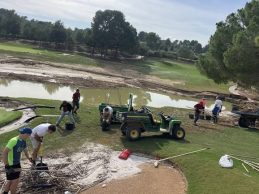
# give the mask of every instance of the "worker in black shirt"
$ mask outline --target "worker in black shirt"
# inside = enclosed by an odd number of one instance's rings
[[[73,117],[72,110],[73,108],[71,104],[66,101],[63,101],[61,105],[60,106],[60,110],[62,109],[61,115],[60,116],[58,120],[57,121],[56,126],[59,126],[60,122],[61,122],[65,115],[68,115],[70,119],[70,122],[74,124],[75,124],[75,121]]]

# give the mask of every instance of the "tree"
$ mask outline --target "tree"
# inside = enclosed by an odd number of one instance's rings
[[[122,34],[121,41],[118,45],[122,51],[126,51],[130,53],[135,53],[136,50],[139,46],[138,38],[137,37],[137,32],[135,28],[127,22],[126,21],[124,29],[124,33]]]
[[[171,49],[169,49],[175,52],[179,49],[179,40],[174,40],[171,44]]]
[[[190,42],[190,46],[193,52],[198,54],[202,53],[202,46],[197,40],[193,40]]]
[[[178,51],[177,53],[179,57],[185,58],[188,59],[194,59],[195,57],[194,52],[186,46],[181,46]]]
[[[218,22],[216,32],[212,35],[210,39],[208,52],[204,55],[200,57],[198,65],[201,70],[211,78],[220,83],[230,81],[235,81],[241,85],[250,87],[253,86],[259,88],[259,48],[256,44],[256,37],[258,36],[259,28],[259,1],[253,0],[246,4],[245,7],[237,11],[237,13],[233,13],[228,16],[224,22]]]
[[[41,41],[49,41],[50,37],[51,30],[52,28],[52,24],[49,22],[45,22],[34,20],[30,20],[32,21],[25,20],[22,29],[22,37],[27,39]]]
[[[206,44],[203,48],[202,46],[202,53],[206,53],[208,51],[209,47],[208,43],[207,46]]]
[[[141,31],[140,33],[139,31],[138,38],[140,42],[146,42],[146,38],[148,33],[147,33],[143,31]]]
[[[165,40],[165,45],[166,49],[164,50],[169,51],[170,51],[171,47],[171,43],[172,44],[170,39],[169,38]]]
[[[84,44],[86,43],[86,32],[87,34],[86,30],[82,29],[75,28],[74,33],[75,33],[75,37],[74,38],[77,43]]]
[[[171,47],[171,42],[169,38],[165,40],[161,40],[161,42],[160,49],[166,51],[170,51]]]
[[[65,43],[66,39],[66,30],[63,25],[63,23],[59,20],[55,22],[51,30],[50,36],[50,40],[53,42],[58,43]]]
[[[66,39],[65,43],[66,45],[66,49],[71,50],[73,50],[73,47],[75,42],[73,38],[73,30],[69,28],[67,29],[66,30]]]
[[[14,37],[19,35],[20,34],[21,24],[21,17],[16,14],[14,10],[12,10],[0,9],[0,36],[7,36]]]
[[[93,18],[92,29],[92,33],[94,45],[100,48],[102,50],[101,51],[109,49],[114,49],[115,51],[115,57],[117,57],[118,50],[125,49],[129,50],[135,47],[137,43],[137,36],[136,29],[132,27],[129,23],[125,21],[125,18],[122,12],[118,11],[110,10],[106,10],[104,11],[97,11],[95,17]]]
[[[148,47],[152,50],[159,50],[161,43],[161,39],[156,33],[152,32],[151,32],[147,34],[146,41]]]

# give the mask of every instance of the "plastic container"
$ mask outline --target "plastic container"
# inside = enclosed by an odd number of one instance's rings
[[[128,149],[126,149],[122,151],[119,156],[120,159],[127,160],[131,153],[132,152]]]

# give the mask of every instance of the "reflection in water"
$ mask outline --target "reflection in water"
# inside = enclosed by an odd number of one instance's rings
[[[197,101],[193,101],[181,99],[176,99],[174,96],[174,99],[166,95],[156,93],[152,92],[146,92],[149,93],[153,99],[148,101],[147,106],[155,107],[160,108],[158,107],[168,106],[182,108],[193,108]]]
[[[89,104],[98,104],[102,102],[113,104],[118,104],[123,105],[127,104],[127,101],[130,93],[137,94],[139,97],[140,91],[141,90],[129,88],[105,89],[82,89],[81,87],[80,92],[82,97],[83,96],[84,98],[82,102],[82,103]]]
[[[7,86],[0,85],[0,96],[19,97],[23,97],[36,98],[43,99],[64,100],[71,100],[72,96],[72,91],[68,88],[70,87],[60,87],[59,85],[53,84],[44,84],[32,82],[25,81],[11,80]]]
[[[166,95],[156,93],[152,92],[145,92],[150,94],[152,100],[149,100],[147,104],[147,106],[154,107],[158,108],[167,106],[172,107],[182,108],[193,109],[195,105],[199,101],[193,101],[196,99],[190,100],[188,100],[180,98],[180,96],[173,96],[173,98]],[[214,108],[214,103],[210,102],[207,102],[206,109],[211,110]],[[223,110],[227,109],[223,106],[222,110]]]
[[[7,86],[11,83],[11,80],[5,79],[0,79],[0,85]]]
[[[81,95],[81,103],[88,105],[97,105],[102,102],[114,104],[124,105],[128,103],[128,98],[130,93],[134,94],[133,95],[133,105],[136,109],[143,105],[146,105],[152,107],[158,107],[156,108],[167,106],[171,107],[184,108],[189,108],[193,109],[193,106],[197,103],[198,99],[191,99],[185,98],[178,96],[170,96],[157,93],[134,88],[125,88],[95,89],[79,88]],[[75,91],[76,87],[68,86],[62,86],[55,84],[50,83],[44,84],[25,81],[9,80],[4,79],[0,79],[0,83],[7,83],[5,84],[0,84],[0,96],[19,97],[24,97],[45,99],[62,100],[72,101],[72,96]],[[213,108],[213,102],[208,103],[209,108]]]
[[[43,86],[50,95],[51,95],[55,93],[59,90],[60,86],[56,84],[52,84],[46,83],[47,84],[43,84]]]

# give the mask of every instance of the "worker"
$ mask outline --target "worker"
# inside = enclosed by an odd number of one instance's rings
[[[102,120],[101,124],[102,126],[102,130],[105,130],[110,128],[111,120],[112,122],[113,111],[112,107],[108,106],[107,106],[103,109],[102,116]]]
[[[74,112],[72,113],[77,114],[77,110],[79,109],[80,95],[79,89],[77,88],[75,93],[74,93],[72,97],[73,101],[72,99],[73,111]]]
[[[72,112],[73,108],[71,104],[66,101],[63,101],[62,104],[61,104],[59,109],[61,110],[62,109],[61,115],[60,116],[57,121],[56,126],[59,126],[60,122],[61,122],[65,115],[68,115],[70,119],[70,122],[74,124],[75,126],[75,122]]]
[[[204,118],[206,104],[207,102],[205,97],[204,97],[200,99],[198,103],[201,103],[203,105],[204,109],[205,110],[202,110],[199,116],[200,118],[202,114]]]
[[[10,139],[7,144],[3,151],[2,158],[3,162],[5,166],[6,176],[7,180],[6,185],[5,185],[3,194],[8,194],[9,190],[11,194],[15,194],[19,183],[21,170],[21,166],[20,162],[21,158],[21,153],[24,152],[27,159],[31,162],[32,162],[27,149],[26,139],[30,137],[32,130],[29,128],[23,128],[19,130],[20,134],[17,136]]]
[[[41,124],[32,129],[31,139],[33,150],[32,157],[32,161],[34,165],[39,151],[43,141],[43,137],[48,133],[51,134],[55,132],[56,130],[56,126],[49,123],[44,123],[42,124]]]
[[[204,108],[206,105],[206,98],[204,96],[203,99],[202,97],[198,103],[200,103],[201,102]]]
[[[214,107],[212,110],[212,116],[214,125],[215,124],[218,122],[218,118],[219,114],[220,113],[222,109],[223,103],[219,95],[218,97],[217,95]]]
[[[113,115],[113,111],[112,107],[108,106],[106,106],[103,110],[103,117],[109,120],[111,120]]]
[[[201,101],[194,106],[195,110],[194,125],[197,126],[197,121],[198,121],[200,117],[200,113],[201,115],[203,113],[205,108],[202,101]]]

